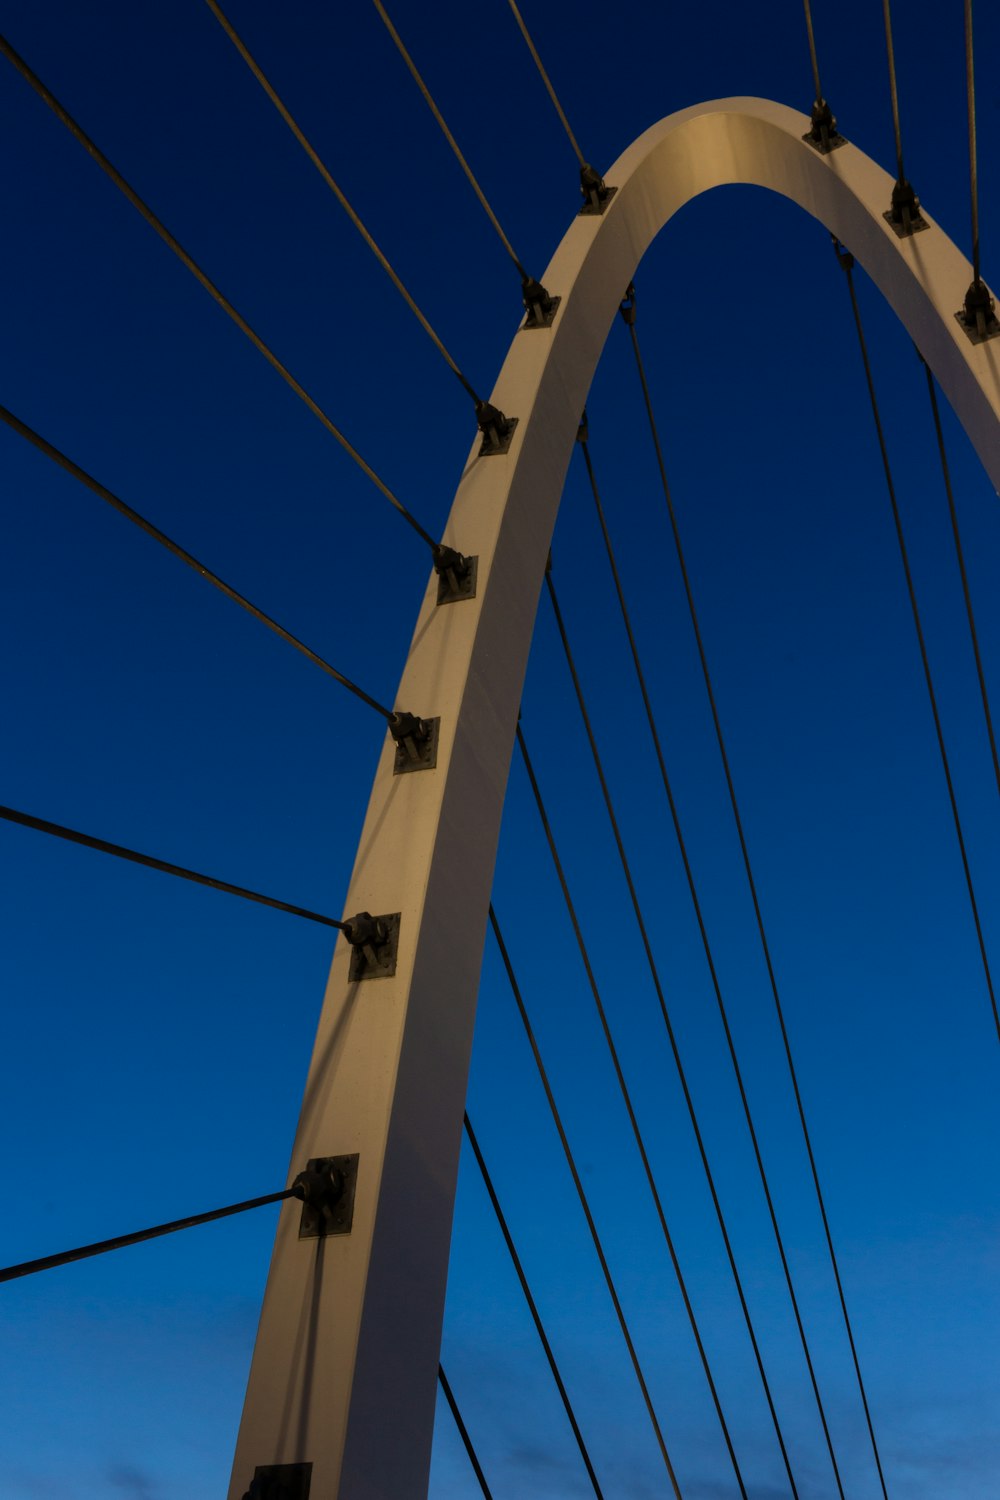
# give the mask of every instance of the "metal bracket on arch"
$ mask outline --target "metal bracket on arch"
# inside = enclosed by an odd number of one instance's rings
[[[495,406],[488,402],[478,402],[476,411],[478,427],[483,436],[479,451],[479,457],[499,456],[508,453],[512,437],[518,421],[517,417],[509,418]]]
[[[912,185],[906,180],[898,180],[893,187],[890,208],[882,216],[899,238],[907,238],[913,234],[930,227],[920,210],[920,204]]]
[[[464,555],[453,548],[442,543],[434,549],[434,567],[438,581],[436,603],[440,605],[474,598],[476,594],[478,567],[478,557]]]
[[[819,100],[814,103],[811,115],[811,128],[801,138],[823,156],[842,146],[847,144],[846,139],[837,131],[837,123],[827,100]]]
[[[345,922],[343,929],[352,949],[349,973],[349,982],[394,975],[396,970],[400,921],[400,912],[373,916],[366,910]]]
[[[561,300],[559,296],[551,296],[542,284],[533,277],[525,276],[522,281],[522,293],[526,317],[522,330],[531,330],[551,327]]]
[[[609,187],[597,171],[590,164],[584,164],[580,170],[580,180],[584,203],[579,212],[582,216],[603,215],[608,204],[617,191],[617,187]]]
[[[1000,319],[996,315],[995,302],[986,285],[981,278],[972,282],[965,297],[963,308],[954,315],[972,343],[979,344],[993,338],[1000,336]]]
[[[397,775],[436,768],[440,722],[439,718],[423,719],[407,712],[396,712],[389,724],[389,730],[396,746],[393,774]]]
[[[324,1238],[328,1236],[349,1234],[352,1229],[359,1160],[358,1152],[310,1159],[305,1170],[298,1174],[293,1184],[302,1200],[299,1239]]]

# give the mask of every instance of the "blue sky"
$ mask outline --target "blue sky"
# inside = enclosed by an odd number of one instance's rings
[[[637,273],[640,335],[891,1495],[977,1500],[996,1489],[997,1052],[842,275],[822,229],[788,203],[729,189],[687,207]],[[3,402],[380,699],[392,699],[427,573],[426,555],[407,529],[5,62],[7,261]],[[0,801],[338,916],[382,734],[376,718],[9,431],[1,433],[4,728]],[[319,927],[7,826],[0,985],[10,1000],[0,1099],[3,1113],[4,1264],[276,1188],[282,1183],[331,946]],[[39,1],[6,7],[5,34],[433,534],[438,534],[471,439],[470,405],[202,4]],[[4,1287],[0,1491],[11,1499],[207,1500],[225,1489],[272,1236],[269,1211]],[[850,1499],[878,1494],[625,332],[614,328],[588,404],[592,450],[663,732],[681,815]],[[835,1495],[581,466],[574,460],[553,546],[555,576],[803,1497]],[[233,0],[229,13],[474,383],[488,391],[518,321],[518,282],[371,8]],[[522,771],[514,759],[494,896],[682,1481],[691,1500],[736,1493]],[[788,1493],[546,602],[542,599],[523,720],[753,1500]],[[666,1493],[662,1471],[492,941],[487,943],[468,1105],[609,1498]],[[635,7],[539,1],[524,11],[584,149],[604,169],[642,129],[671,111],[711,97],[756,93],[807,109],[812,96],[803,22],[797,6]],[[1000,970],[1000,819],[922,372],[907,338],[862,275],[857,281],[990,954]],[[574,159],[502,0],[390,10],[520,254],[537,275],[577,207]],[[570,1500],[588,1489],[472,1159],[462,1161],[442,1354],[496,1496]],[[960,5],[899,7],[896,34],[906,165],[921,199],[960,245],[969,246]],[[816,4],[823,83],[847,136],[889,168],[893,157],[880,6]],[[1000,696],[997,497],[947,411],[946,436],[989,685]],[[987,64],[1000,45],[1000,17],[978,14],[983,272],[997,265],[996,99]],[[446,1410],[439,1411],[431,1485],[434,1500],[477,1492]]]

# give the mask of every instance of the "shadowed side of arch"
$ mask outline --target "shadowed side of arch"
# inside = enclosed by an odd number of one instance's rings
[[[620,299],[650,243],[678,209],[713,187],[738,183],[765,187],[801,204],[851,249],[900,317],[954,407],[996,487],[1000,487],[1000,340],[974,346],[953,319],[971,279],[971,266],[931,218],[928,231],[900,241],[882,219],[895,180],[849,144],[824,157],[803,141],[808,117],[769,101],[730,98],[683,111],[650,128],[604,175],[616,191],[603,216],[575,218],[543,277],[548,291],[562,299],[553,327],[515,335],[491,399],[518,422],[508,454],[482,458],[473,447],[454,501],[444,540],[478,560],[477,598],[438,607],[435,578],[429,581],[397,697],[398,706],[441,721],[436,770],[394,777],[392,741],[382,749],[345,910],[401,914],[396,974],[376,981],[350,982],[348,944],[338,943],[322,1009],[289,1179],[311,1158],[357,1152],[360,1157],[352,1232],[321,1241],[298,1241],[298,1208],[286,1206],[280,1219],[251,1371],[229,1497],[242,1500],[258,1465],[311,1463],[312,1495],[349,1500],[423,1500],[428,1481],[439,1347],[465,1093],[492,877],[518,708],[547,554],[581,412]],[[314,1338],[298,1336],[304,1308],[315,1319]]]

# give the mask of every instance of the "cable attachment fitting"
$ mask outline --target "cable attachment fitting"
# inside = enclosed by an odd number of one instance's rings
[[[551,326],[561,299],[557,296],[553,297],[537,279],[527,275],[522,278],[522,294],[526,315],[524,329],[546,328]]]
[[[811,128],[802,138],[821,154],[827,154],[845,144],[847,140],[837,131],[837,123],[829,104],[824,98],[814,102],[811,114]]]
[[[855,263],[855,259],[852,253],[846,250],[835,236],[831,236],[832,241],[836,257],[841,268],[848,273],[852,270]]]
[[[617,191],[616,187],[609,187],[604,180],[590,164],[584,164],[580,170],[581,191],[584,199],[584,204],[580,211],[580,215],[602,215],[608,203]]]
[[[882,216],[899,238],[905,238],[917,232],[929,228],[928,224],[921,214],[919,201],[911,184],[906,179],[898,179],[893,188],[890,208]]]
[[[342,929],[353,950],[349,970],[350,982],[377,977],[391,977],[396,969],[400,913],[385,914],[373,917],[369,912],[365,911],[344,922]]]
[[[509,449],[513,432],[517,424],[517,418],[507,418],[497,407],[486,401],[479,401],[475,404],[478,427],[483,436],[479,452],[482,457],[505,454]]]
[[[625,296],[620,304],[619,311],[626,325],[631,327],[635,325],[636,319],[636,296],[634,283],[629,283]]]
[[[586,444],[589,438],[589,427],[586,409],[584,409],[581,417],[576,436],[576,441],[582,444]]]
[[[394,775],[435,768],[436,764],[440,720],[436,718],[424,720],[408,712],[395,712],[389,722],[389,731],[396,744]]]
[[[955,316],[973,344],[978,344],[1000,335],[1000,321],[997,317],[994,300],[982,278],[977,278],[971,284],[966,294],[963,307]]]
[[[433,566],[438,579],[437,600],[438,605],[474,598],[476,593],[478,557],[467,557],[451,547],[439,542],[433,549]]]
[[[299,1232],[300,1239],[351,1233],[359,1156],[355,1153],[308,1160],[306,1169],[298,1174],[292,1184],[292,1191],[303,1203]]]

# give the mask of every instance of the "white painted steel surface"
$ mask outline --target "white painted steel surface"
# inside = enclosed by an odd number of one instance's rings
[[[433,577],[423,602],[396,703],[409,711],[442,718],[437,770],[393,778],[391,740],[383,749],[344,911],[402,912],[396,977],[349,984],[347,943],[336,945],[288,1180],[314,1155],[361,1153],[354,1226],[350,1237],[298,1241],[298,1203],[283,1207],[262,1311],[229,1496],[241,1500],[258,1465],[310,1461],[313,1500],[420,1500],[427,1492],[440,1335],[467,1073],[493,866],[519,701],[548,547],[581,412],[618,304],[646,249],[671,216],[695,196],[724,183],[759,184],[795,201],[837,235],[878,285],[917,344],[966,428],[995,486],[1000,487],[1000,339],[974,347],[953,319],[972,277],[970,264],[932,221],[927,232],[900,241],[883,220],[894,179],[849,144],[824,157],[802,140],[809,119],[785,106],[750,98],[715,101],[671,116],[642,135],[605,175],[617,191],[604,216],[575,218],[543,278],[549,292],[562,298],[553,328],[515,336],[491,399],[519,422],[509,454],[480,460],[474,447],[455,498],[444,540],[479,559],[477,599],[438,608]]]

